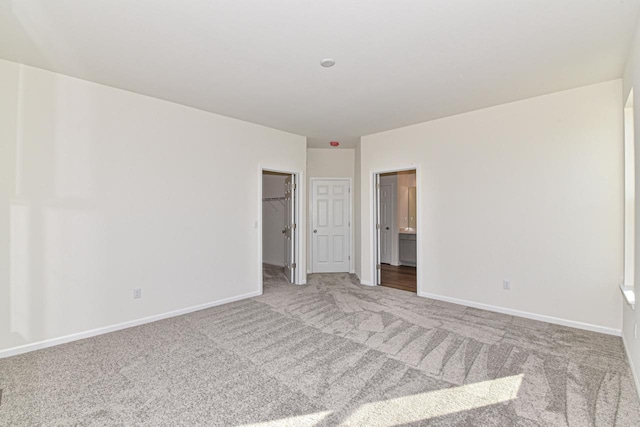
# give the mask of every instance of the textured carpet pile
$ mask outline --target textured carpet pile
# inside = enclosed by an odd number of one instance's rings
[[[308,286],[286,285],[281,270],[266,265],[264,295],[194,313],[6,359],[0,359],[0,426],[44,425],[253,426],[314,426],[319,425],[386,426],[404,425],[447,426],[640,426],[640,407],[620,338],[429,300],[399,290],[358,285],[352,276],[344,274],[311,274]]]

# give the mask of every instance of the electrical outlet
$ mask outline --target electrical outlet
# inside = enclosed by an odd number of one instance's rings
[[[136,299],[140,299],[141,297],[141,288],[135,288],[133,291],[133,298]]]
[[[506,290],[510,290],[510,285],[511,285],[509,280],[503,280],[503,289]]]

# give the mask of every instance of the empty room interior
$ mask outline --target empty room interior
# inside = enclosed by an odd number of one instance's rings
[[[105,426],[640,426],[640,353],[634,295],[640,290],[640,238],[636,200],[640,112],[634,108],[634,87],[640,84],[640,0],[433,0],[221,1],[0,0],[0,426],[80,425]]]

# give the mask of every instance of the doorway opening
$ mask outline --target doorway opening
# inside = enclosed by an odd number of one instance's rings
[[[409,169],[375,174],[375,222],[375,284],[417,293],[417,214],[416,169]]]
[[[298,283],[297,274],[299,240],[298,239],[298,178],[297,174],[263,169],[261,178],[262,198],[262,247],[261,254],[263,287],[265,282],[290,283]]]

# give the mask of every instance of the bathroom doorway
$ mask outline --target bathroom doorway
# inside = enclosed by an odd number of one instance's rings
[[[376,249],[376,285],[394,288],[417,293],[417,231],[416,170],[412,169],[375,174],[375,207],[376,219],[375,223]]]

